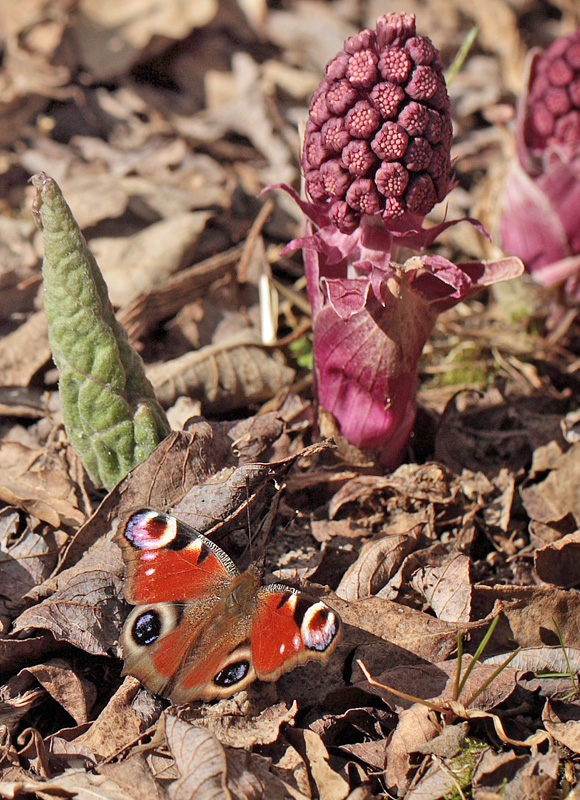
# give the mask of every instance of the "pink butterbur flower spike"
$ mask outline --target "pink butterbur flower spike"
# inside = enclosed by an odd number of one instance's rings
[[[379,19],[375,30],[366,29],[347,41],[343,50],[326,66],[326,76],[312,98],[304,142],[302,162],[307,200],[302,200],[290,187],[281,186],[295,198],[308,219],[308,235],[290,242],[285,251],[303,248],[309,298],[312,306],[315,378],[318,404],[332,415],[339,432],[352,444],[370,454],[386,468],[395,468],[400,463],[415,421],[419,358],[438,315],[479,288],[522,273],[523,267],[517,258],[488,263],[478,262],[456,265],[441,256],[415,256],[403,264],[395,262],[400,246],[421,250],[433,242],[440,232],[456,222],[445,222],[427,230],[421,226],[426,215],[453,187],[450,154],[452,132],[450,105],[438,51],[427,37],[416,36],[415,15],[391,13]]]
[[[505,185],[500,222],[500,230],[503,248],[521,258],[534,279],[542,285],[561,285],[565,294],[575,301],[580,300],[580,27],[575,33],[558,38],[543,55],[539,50],[532,50],[528,59],[526,85],[517,103],[516,134],[517,155],[512,161]]]

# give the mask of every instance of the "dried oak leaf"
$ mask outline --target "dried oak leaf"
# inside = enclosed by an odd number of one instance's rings
[[[580,442],[572,445],[568,450],[557,457],[549,473],[544,480],[537,482],[528,481],[520,490],[521,495],[525,509],[532,520],[548,523],[561,520],[570,512],[574,517],[578,526],[580,522]]]
[[[185,266],[194,254],[195,248],[208,220],[213,215],[208,210],[189,213],[183,213],[169,219],[159,221],[128,237],[107,237],[91,239],[90,246],[106,281],[111,301],[115,306],[123,306],[154,284],[161,282],[181,267]]]
[[[213,344],[148,369],[146,374],[154,387],[158,401],[165,407],[171,406],[179,395],[187,395],[201,401],[203,414],[216,415],[266,401],[283,388],[289,386],[294,378],[295,371],[276,360],[271,354],[271,350],[262,344],[257,333],[247,329],[217,344]]]
[[[233,698],[228,698],[211,705],[205,704],[195,708],[180,717],[195,725],[208,729],[225,746],[244,748],[249,749],[257,745],[266,745],[276,741],[279,735],[281,726],[288,723],[292,725],[298,710],[295,701],[290,705],[284,702],[277,702],[272,699],[276,694],[268,688],[263,695],[259,695],[254,691],[239,693]]]
[[[44,312],[36,312],[13,332],[0,339],[0,386],[28,386],[32,377],[50,360],[51,352],[48,340],[48,324]],[[26,358],[21,357],[26,352]]]
[[[94,685],[77,674],[69,663],[62,659],[56,658],[46,662],[28,667],[22,671],[32,676],[58,704],[62,706],[78,725],[86,723],[97,696],[97,691]]]
[[[472,611],[473,619],[484,619],[490,615],[497,603],[501,603],[499,615],[500,619],[489,645],[497,652],[509,652],[517,646],[528,647],[557,646],[559,641],[552,619],[556,620],[567,647],[580,648],[580,597],[577,591],[559,589],[552,586],[532,587],[496,585],[492,586],[476,585],[473,590]]]
[[[117,641],[121,622],[121,606],[119,600],[122,590],[122,581],[118,576],[102,569],[85,572],[80,572],[70,579],[65,586],[50,597],[22,613],[15,622],[13,632],[40,629],[48,630],[58,641],[66,641],[80,649],[94,655],[110,655],[112,643]]]
[[[181,777],[169,785],[168,793],[171,800],[189,800],[194,797],[198,800],[231,800],[232,796],[227,786],[227,763],[225,750],[219,741],[207,730],[196,727],[176,717],[165,716],[165,733],[168,746]]]
[[[580,582],[580,531],[562,537],[557,541],[535,550],[534,557],[534,565],[539,578],[544,582],[566,588],[577,586]]]

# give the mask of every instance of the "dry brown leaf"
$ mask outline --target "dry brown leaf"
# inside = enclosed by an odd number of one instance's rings
[[[119,599],[122,591],[122,584],[119,578],[109,572],[95,571],[76,574],[64,588],[45,600],[22,613],[14,624],[14,632],[32,629],[45,629],[51,632],[57,640],[66,641],[80,649],[94,655],[109,655],[112,642],[116,641],[121,624],[121,611]]]
[[[406,499],[412,499],[447,505],[455,501],[461,489],[460,483],[455,475],[442,464],[431,462],[424,464],[404,464],[391,474],[386,476],[360,475],[348,482],[335,494],[329,507],[329,517],[333,518],[347,503],[363,504],[373,498],[373,495],[399,495]],[[487,480],[487,486],[492,487]]]
[[[119,688],[85,733],[75,738],[75,743],[87,748],[97,756],[107,758],[120,751],[137,739],[146,728],[145,722],[134,707],[132,702],[139,689],[140,683],[134,678],[127,676]],[[119,776],[112,776],[117,780]]]
[[[133,338],[138,339],[161,320],[176,314],[185,304],[191,302],[209,291],[212,283],[222,278],[232,271],[242,252],[239,246],[211,257],[168,278],[158,285],[150,288],[147,292],[141,293],[119,312],[118,317]]]
[[[70,69],[57,54],[70,21],[69,16],[74,0],[58,0],[53,4],[48,4],[42,0],[31,0],[21,4],[5,3],[0,4],[0,29],[3,34],[3,56],[0,71],[0,110],[2,121],[0,129],[0,144],[12,144],[20,133],[21,127],[36,115],[47,103],[48,98],[65,98],[73,93],[64,89],[70,78]]]
[[[19,533],[21,520],[19,512],[6,509],[0,513],[0,595],[9,598],[13,607],[22,607],[22,600],[28,592],[48,578],[58,559],[58,538],[52,531],[46,530],[46,526],[39,526],[35,529],[30,528],[23,533]]]
[[[310,730],[294,728],[288,731],[288,737],[309,766],[311,776],[316,788],[316,793],[320,800],[346,800],[350,791],[349,783],[337,772],[330,765],[328,752],[320,736]]]
[[[96,771],[116,782],[124,792],[142,800],[164,800],[165,796],[162,786],[156,780],[151,771],[143,754],[135,753],[124,761],[99,764]]]
[[[437,664],[415,665],[385,669],[378,677],[374,676],[365,688],[362,681],[359,686],[372,693],[377,693],[385,699],[390,706],[399,712],[415,705],[415,698],[433,702],[434,707],[441,708],[451,707],[455,686],[458,665],[456,661],[448,661]],[[507,666],[467,707],[467,713],[483,710],[488,711],[505,701],[516,689],[517,671]],[[471,671],[463,688],[458,702],[467,704],[470,699],[496,671],[495,666],[477,662]],[[462,678],[467,668],[470,660],[467,656],[462,663]],[[409,697],[402,697],[389,691],[389,687]]]
[[[34,300],[41,280],[37,268],[39,258],[32,243],[34,232],[34,223],[29,220],[14,219],[0,214],[0,284],[2,288],[2,302],[0,306],[0,319],[8,320],[16,313],[28,312],[32,310]],[[6,118],[2,118],[3,126]],[[0,140],[4,134],[0,133]]]
[[[44,663],[29,667],[23,671],[34,677],[51,697],[65,709],[78,725],[86,723],[97,696],[97,691],[94,685],[77,674],[69,663],[61,659],[53,659]]]
[[[207,729],[225,746],[250,749],[256,746],[268,745],[277,740],[282,725],[293,723],[298,710],[295,701],[290,706],[284,702],[272,702],[273,693],[269,687],[263,691],[264,698],[263,702],[254,690],[249,697],[247,692],[236,694],[234,698],[229,698],[212,705],[203,705],[190,711],[185,717],[188,722]]]
[[[27,794],[35,794],[42,800],[66,799],[73,797],[77,800],[135,800],[135,796],[132,791],[125,790],[111,778],[89,772],[84,769],[66,769],[57,777],[47,780],[36,780],[27,775],[16,782],[0,780],[0,797],[10,800],[17,800]]]
[[[258,152],[264,156],[268,164],[267,168],[259,170],[264,185],[276,182],[292,183],[297,174],[289,147],[275,129],[270,116],[259,66],[246,52],[238,51],[232,55],[232,74],[224,77],[228,92],[228,97],[212,98],[210,91],[207,109],[193,116],[175,118],[174,123],[181,134],[201,141],[210,142],[230,131],[234,132],[248,138]]]
[[[576,718],[577,714],[576,708],[571,709],[566,707],[564,703],[553,703],[548,699],[544,707],[542,714],[542,721],[548,733],[559,743],[570,750],[575,753],[580,753],[580,721]]]
[[[519,490],[526,510],[532,519],[545,523],[560,520],[569,513],[573,514],[577,524],[580,525],[580,442],[573,445],[557,459],[552,469],[544,480],[525,485]]]
[[[372,597],[350,604],[337,597],[326,597],[326,601],[339,613],[345,626],[343,641],[339,642],[334,657],[338,663],[345,657],[351,658],[355,647],[358,658],[363,659],[373,671],[381,670],[385,664],[415,664],[419,662],[439,662],[450,656],[457,646],[457,626],[439,620],[421,612],[379,597]]]
[[[248,329],[229,339],[214,345],[209,345],[198,350],[148,369],[147,374],[154,387],[158,401],[165,407],[172,405],[179,395],[187,395],[200,400],[204,414],[218,414],[270,399],[274,394],[290,384],[294,377],[294,370],[278,362],[270,353],[269,349],[262,346],[257,334]]]
[[[364,545],[358,559],[345,573],[336,591],[338,596],[350,602],[377,594],[383,587],[387,585],[392,576],[398,569],[404,557],[416,547],[423,526],[421,522],[417,523],[414,515],[410,514],[411,524],[408,533],[403,535],[389,534],[382,538]]]
[[[508,800],[537,800],[549,800],[554,796],[560,765],[560,757],[554,752],[543,754],[517,757],[513,751],[498,754],[490,749],[485,754],[475,773],[473,780],[474,793],[477,798],[485,791],[496,792]]]
[[[580,648],[580,598],[577,592],[550,587],[506,586],[496,585],[492,587],[476,585],[473,591],[472,607],[474,619],[484,619],[490,615],[496,603],[500,603],[500,620],[494,632],[491,644],[498,652],[513,651],[518,645],[522,647],[539,647],[559,644],[553,619],[557,622],[566,646]]]
[[[14,441],[0,440],[0,497],[6,504],[25,509],[31,514],[57,528],[63,525],[75,526],[83,522],[84,516],[78,507],[78,502],[70,477],[62,463],[48,463],[47,454],[44,450],[34,450]]]
[[[218,740],[207,730],[196,727],[175,717],[165,716],[165,732],[169,748],[174,758],[181,777],[168,786],[168,793],[171,800],[232,800],[232,796],[227,786],[227,764],[225,750]]]
[[[107,284],[111,302],[116,306],[123,306],[152,285],[161,282],[181,267],[185,266],[192,257],[199,238],[212,214],[206,211],[180,214],[170,219],[157,222],[139,232],[127,237],[112,237],[91,239],[90,246],[98,262]]]
[[[439,733],[439,727],[430,714],[429,709],[419,704],[414,705],[400,713],[397,726],[390,740],[387,752],[385,778],[387,785],[392,788],[397,787],[398,793],[402,793],[408,788],[413,770],[412,766],[414,749],[419,749]]]
[[[231,441],[222,427],[201,418],[192,421],[187,431],[174,432],[164,439],[147,460],[134,468],[103,501],[96,511],[71,540],[61,559],[61,569],[77,562],[87,550],[113,528],[115,521],[135,508],[148,507],[162,510],[178,503],[191,487],[201,482],[233,462]]]
[[[48,339],[48,324],[44,312],[36,312],[23,324],[14,331],[0,340],[0,386],[28,386],[31,379],[49,360],[51,356],[51,351]],[[22,358],[24,352],[27,358]]]
[[[470,558],[461,554],[455,554],[443,559],[440,565],[425,566],[413,575],[412,584],[419,594],[422,594],[438,619],[449,622],[462,623],[469,623],[471,619],[471,601]]]
[[[541,548],[536,549],[534,556],[534,565],[539,578],[544,582],[566,588],[578,585],[580,581],[580,560],[579,556],[580,546],[580,531],[577,531]]]
[[[150,44],[152,39],[158,38],[157,50],[164,49],[159,47],[167,39],[183,39],[196,28],[206,25],[213,19],[218,7],[216,0],[198,0],[194,3],[183,4],[177,0],[168,0],[160,5],[156,0],[133,0],[121,4],[112,0],[81,0],[75,32],[75,36],[84,66],[97,82],[102,82],[126,71],[143,56],[143,50]]]

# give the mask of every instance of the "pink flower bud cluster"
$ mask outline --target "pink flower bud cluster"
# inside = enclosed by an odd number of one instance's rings
[[[380,216],[388,226],[423,217],[445,197],[451,186],[450,150],[452,133],[449,102],[439,54],[428,37],[416,36],[415,15],[391,13],[379,18],[375,31],[367,29],[346,41],[344,48],[326,67],[326,76],[312,98],[302,160],[307,193],[313,202],[327,207],[330,220],[344,233],[350,233],[358,226],[363,215]]]
[[[557,38],[546,51],[532,50],[528,58],[526,82],[517,102],[516,133],[517,153],[510,164],[500,205],[500,234],[504,250],[520,257],[535,280],[542,285],[561,287],[563,296],[580,301],[580,27],[575,33]]]
[[[542,58],[537,60],[530,85],[527,100],[529,112],[526,122],[526,143],[536,153],[552,147],[578,147],[580,143],[580,28],[576,33],[561,37],[552,43]]]

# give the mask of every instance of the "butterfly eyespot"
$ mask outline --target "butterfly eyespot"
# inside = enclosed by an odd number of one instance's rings
[[[161,631],[161,620],[157,612],[149,610],[137,617],[134,623],[131,631],[133,640],[138,646],[147,646],[152,644],[159,638]]]
[[[214,678],[213,681],[217,686],[224,687],[234,686],[236,684],[242,681],[248,674],[250,667],[249,662],[244,660],[230,664],[219,672]]]

